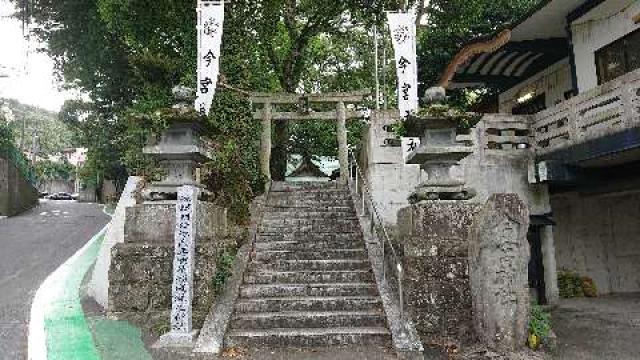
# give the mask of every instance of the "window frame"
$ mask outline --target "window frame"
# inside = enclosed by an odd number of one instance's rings
[[[637,42],[630,41],[631,38],[636,37],[640,37],[640,27],[622,37],[596,50],[594,54],[597,80],[599,85],[606,83],[640,68],[640,67],[631,68],[629,50],[629,44],[635,44],[640,47],[640,42],[636,41]],[[611,78],[605,79],[602,69],[601,61],[607,52],[617,46],[621,46],[622,52],[623,62],[622,64],[623,70],[622,74]]]

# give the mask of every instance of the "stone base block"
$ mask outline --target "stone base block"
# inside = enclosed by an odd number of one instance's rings
[[[475,216],[482,209],[480,204],[462,201],[425,201],[402,209],[398,212],[399,240],[403,253],[403,266],[405,270],[404,288],[407,307],[421,336],[435,340],[447,337],[463,342],[473,339],[473,328],[471,312],[472,307],[469,282],[468,259],[468,235]]]
[[[125,243],[150,243],[173,244],[174,240],[175,222],[175,201],[166,201],[168,202],[146,203],[133,206],[126,209],[125,231]],[[207,202],[198,201],[196,208],[196,243],[211,240],[220,239],[228,234],[227,210]]]
[[[184,333],[170,332],[163,335],[151,346],[154,348],[179,347],[192,347],[194,344],[198,334],[197,329],[189,333]]]

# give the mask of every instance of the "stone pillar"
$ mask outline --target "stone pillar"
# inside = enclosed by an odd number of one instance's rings
[[[555,254],[555,247],[553,235],[553,230],[552,226],[546,226],[541,229],[541,242],[543,258],[543,261],[546,291],[546,297],[549,304],[555,304],[559,299],[559,293],[557,281],[557,268]]]
[[[471,293],[473,309],[473,321],[476,334],[482,343],[491,348],[510,351],[524,346],[528,333],[527,329],[529,313],[528,266],[530,251],[527,236],[529,221],[529,212],[526,204],[515,194],[493,194],[474,221],[469,238],[469,266]]]
[[[346,110],[344,102],[338,102],[336,112],[337,110],[337,127],[338,149],[338,156],[340,164],[340,184],[344,185],[347,184],[349,174],[348,157],[348,145],[346,125]]]
[[[272,146],[271,141],[271,135],[272,111],[271,103],[265,103],[262,113],[262,121],[261,119],[262,129],[260,147],[260,160],[261,170],[269,182],[271,179],[270,167],[271,149]]]

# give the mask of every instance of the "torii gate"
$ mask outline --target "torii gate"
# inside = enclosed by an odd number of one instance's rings
[[[272,121],[337,120],[338,157],[340,165],[340,184],[346,184],[349,172],[348,163],[348,152],[346,120],[363,117],[356,111],[348,111],[345,104],[362,104],[366,96],[370,95],[370,91],[360,91],[358,92],[315,94],[295,94],[251,93],[250,98],[253,104],[263,104],[262,109],[254,112],[254,119],[261,120],[262,125],[260,161],[262,171],[270,182],[271,178],[270,168],[271,148],[271,129]],[[335,103],[336,111],[313,112],[310,107],[314,103]],[[273,105],[294,105],[296,104],[303,105],[302,111],[294,112],[274,112]]]

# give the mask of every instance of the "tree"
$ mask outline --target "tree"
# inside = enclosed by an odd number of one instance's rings
[[[418,42],[419,80],[423,88],[435,85],[445,68],[461,48],[470,41],[476,38],[493,35],[500,29],[519,19],[539,4],[541,0],[431,0],[429,5],[424,11],[428,20],[427,25],[420,28]]]

